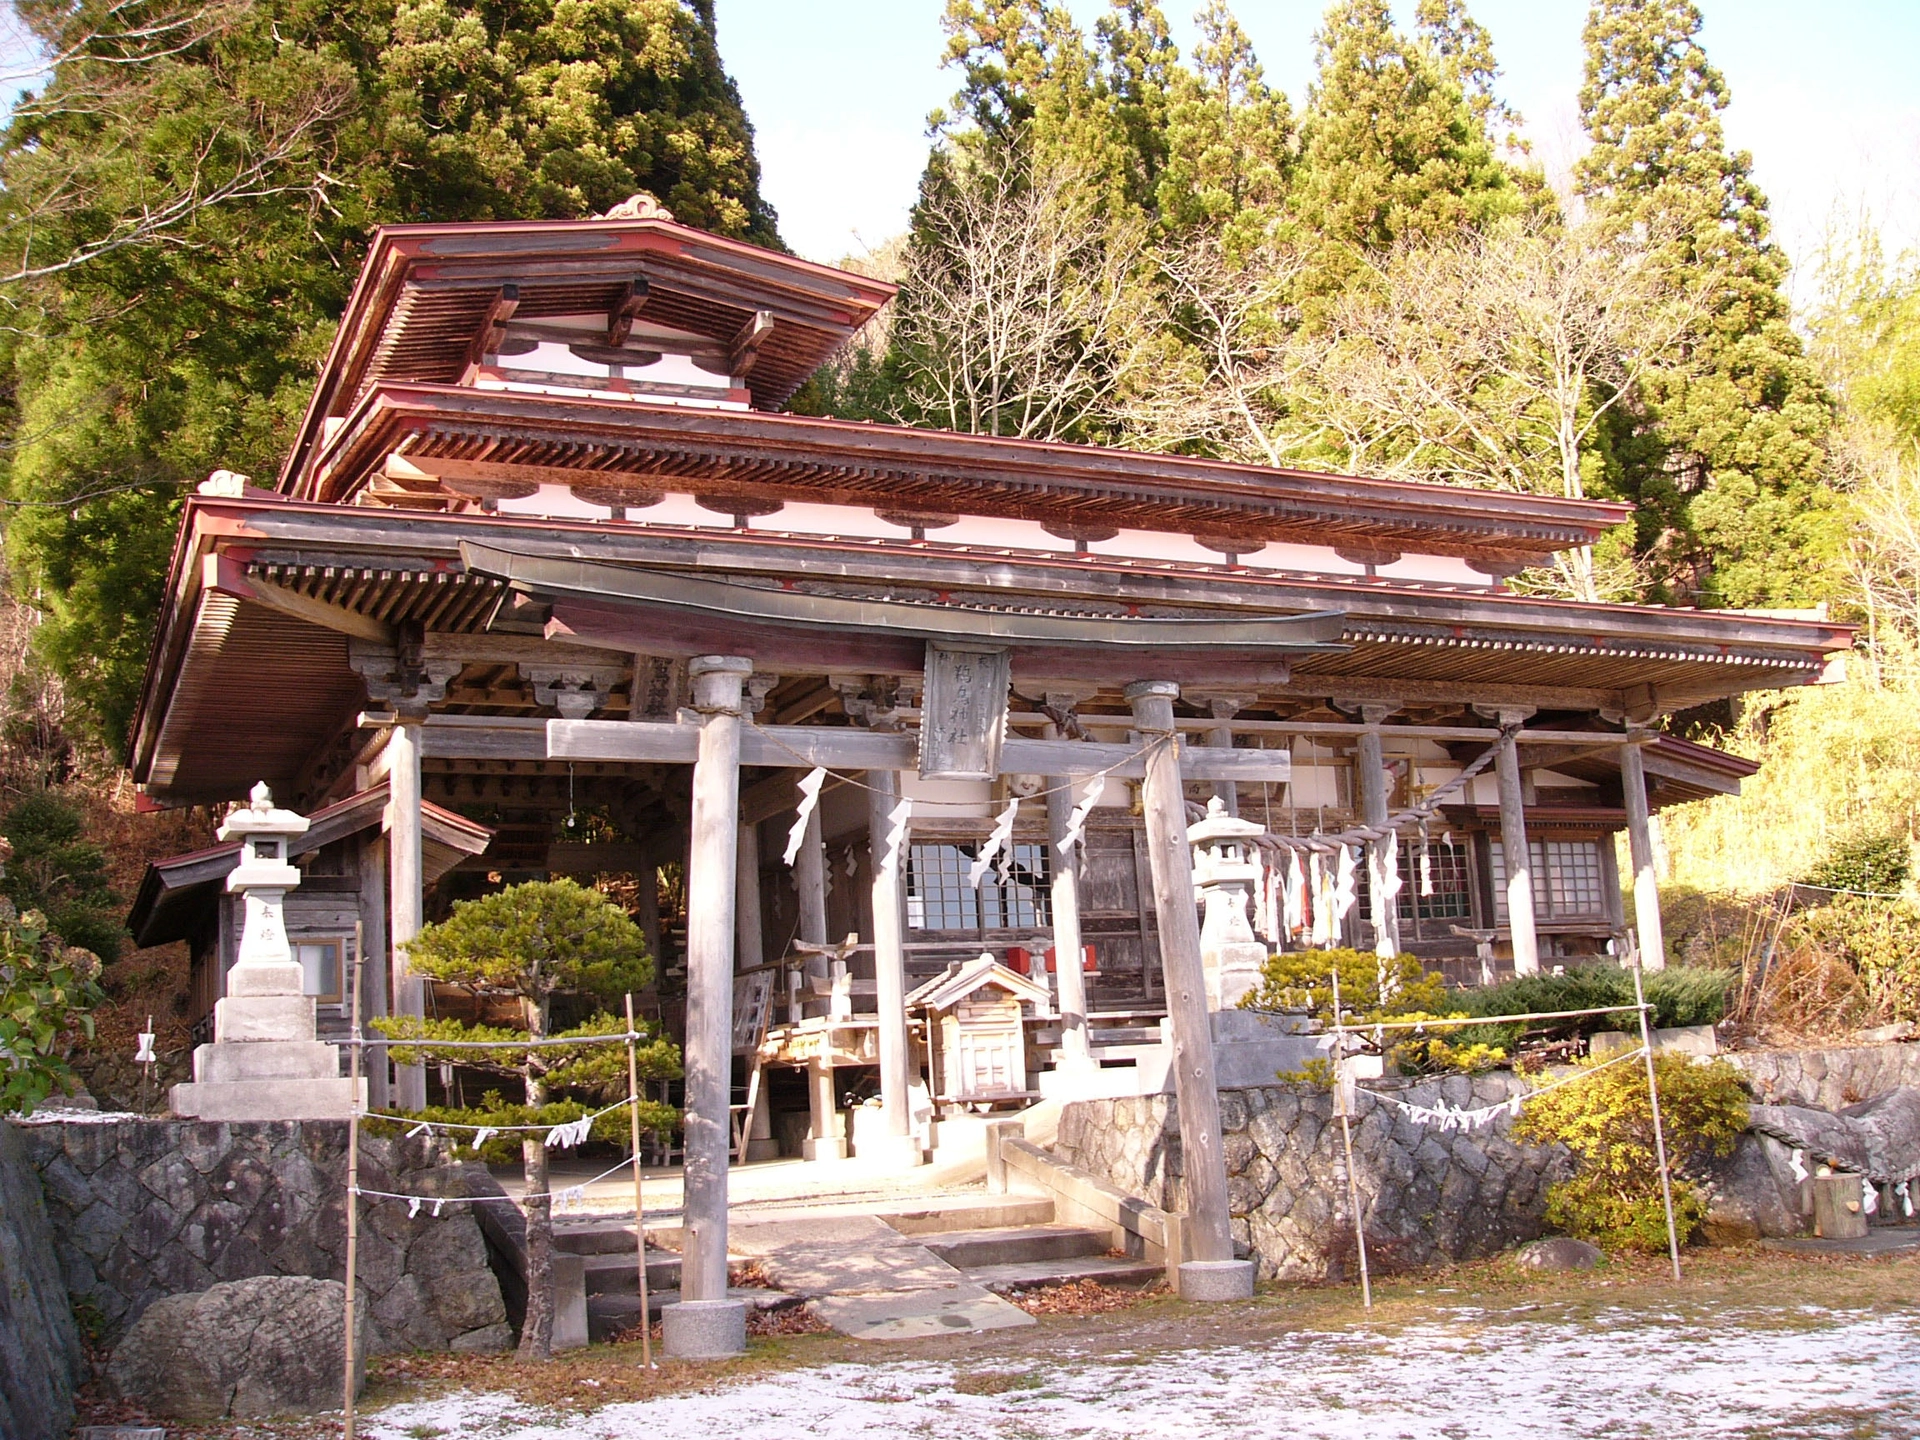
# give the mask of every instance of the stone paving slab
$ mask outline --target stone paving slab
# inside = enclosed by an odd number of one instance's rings
[[[820,1321],[853,1338],[874,1341],[900,1341],[944,1335],[1036,1325],[1035,1319],[999,1297],[975,1285],[963,1284],[951,1287],[871,1295],[831,1295],[809,1301],[809,1308]]]
[[[730,1253],[751,1256],[763,1256],[794,1248],[872,1250],[910,1245],[914,1243],[873,1214],[801,1216],[767,1221],[735,1221],[729,1225],[728,1246]]]
[[[899,1245],[868,1250],[837,1246],[796,1246],[774,1250],[760,1257],[767,1276],[779,1287],[811,1297],[838,1295],[868,1295],[959,1287],[965,1281],[962,1273],[922,1246]]]

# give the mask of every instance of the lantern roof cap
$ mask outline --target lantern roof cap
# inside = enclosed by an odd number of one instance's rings
[[[1216,795],[1209,800],[1206,817],[1188,828],[1187,837],[1192,845],[1206,845],[1229,841],[1246,840],[1264,833],[1262,825],[1227,814],[1223,799]]]
[[[246,804],[236,804],[216,833],[220,841],[251,836],[295,836],[305,834],[310,824],[308,818],[291,811],[274,806],[270,789],[264,780],[254,784]]]

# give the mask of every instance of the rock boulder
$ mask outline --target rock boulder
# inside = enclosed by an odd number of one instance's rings
[[[344,1288],[339,1282],[287,1276],[265,1276],[218,1284],[203,1292],[167,1297],[151,1305],[115,1348],[108,1365],[107,1380],[117,1396],[138,1402],[157,1416],[186,1421],[257,1418],[338,1410],[343,1402]],[[363,1386],[367,1329],[365,1308],[359,1308],[356,1392]]]
[[[1519,1248],[1514,1254],[1515,1263],[1525,1269],[1558,1273],[1591,1270],[1602,1259],[1602,1252],[1592,1244],[1568,1237],[1552,1237],[1535,1241]]]

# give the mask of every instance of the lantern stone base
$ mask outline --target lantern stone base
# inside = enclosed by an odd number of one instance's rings
[[[335,1076],[331,1078],[259,1078],[241,1081],[215,1081],[184,1083],[173,1087],[170,1100],[172,1110],[178,1116],[209,1121],[311,1120],[347,1118],[356,1104],[365,1105],[366,1081],[361,1079],[357,1095],[352,1080]]]
[[[252,1041],[248,1042],[223,1042],[198,1046],[193,1057],[194,1081],[201,1084],[282,1079],[331,1079],[340,1077],[338,1047],[319,1041]]]
[[[1279,1073],[1302,1070],[1310,1059],[1326,1056],[1314,1036],[1300,1032],[1304,1020],[1289,1016],[1268,1016],[1245,1010],[1215,1010],[1210,1017],[1217,1084],[1222,1090],[1272,1085]]]

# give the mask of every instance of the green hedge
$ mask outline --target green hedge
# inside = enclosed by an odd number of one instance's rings
[[[1448,997],[1451,1007],[1476,1016],[1553,1012],[1635,1004],[1632,974],[1610,960],[1553,973],[1521,976],[1496,985],[1462,990]],[[1734,979],[1733,972],[1695,967],[1679,967],[1644,973],[1644,987],[1652,1025],[1661,1028],[1714,1024],[1724,1016],[1728,991]],[[1473,1039],[1512,1050],[1522,1032],[1568,1038],[1614,1029],[1634,1030],[1638,1019],[1630,1012],[1623,1013],[1475,1029]]]

